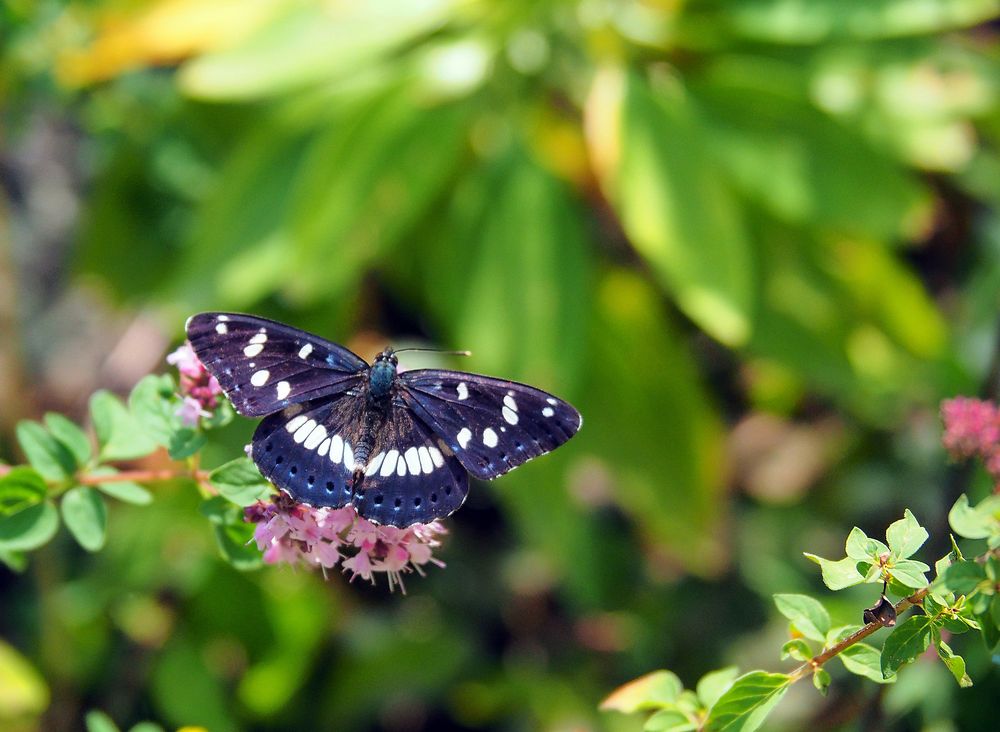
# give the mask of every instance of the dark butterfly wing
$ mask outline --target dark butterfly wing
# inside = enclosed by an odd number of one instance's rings
[[[398,404],[393,406],[387,421],[378,432],[368,460],[360,488],[355,491],[353,504],[360,515],[378,523],[404,527],[417,522],[424,523],[449,515],[461,506],[468,494],[468,474],[446,443],[437,438],[430,428],[414,418],[408,407]]]
[[[572,437],[582,425],[581,414],[569,404],[541,390],[519,383],[468,373],[443,370],[417,370],[400,373],[404,399],[419,419],[427,424],[452,450],[466,469],[476,477],[492,480],[531,459],[554,449]]]
[[[318,506],[342,507],[350,502],[361,516],[377,523],[403,527],[449,515],[463,503],[468,491],[468,474],[446,444],[438,440],[428,428],[415,420],[404,405],[395,405],[384,424],[377,431],[368,459],[362,465],[358,448],[365,419],[365,399],[344,394],[338,398],[292,406],[263,420],[253,438],[252,457],[265,478],[291,495],[296,501]],[[365,470],[359,486],[354,484],[353,473],[358,466]]]
[[[365,361],[345,348],[308,333],[277,322],[249,315],[210,312],[191,316],[186,325],[188,338],[199,359],[216,378],[239,413],[249,417],[264,416],[293,404],[342,393],[360,384],[368,366]]]
[[[316,506],[342,507],[352,501],[353,472],[355,465],[354,452],[358,445],[364,400],[350,395],[290,406],[265,418],[255,431],[252,442],[251,456],[264,477],[277,487],[286,491],[297,501]]]

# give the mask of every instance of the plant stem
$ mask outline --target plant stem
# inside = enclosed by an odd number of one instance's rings
[[[860,629],[843,640],[807,661],[790,673],[790,683],[793,683],[811,674],[818,668],[828,661],[841,653],[847,648],[859,642],[884,626],[881,622],[876,621],[867,624]],[[910,596],[899,601],[894,607],[897,614],[918,603],[929,593],[929,587],[920,590]]]

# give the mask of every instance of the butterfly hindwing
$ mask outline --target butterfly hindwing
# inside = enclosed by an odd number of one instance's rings
[[[361,421],[360,409],[364,400],[350,395],[343,395],[333,399],[323,399],[301,405],[294,405],[267,417],[259,425],[252,439],[251,457],[264,477],[276,486],[290,494],[296,501],[316,506],[341,507],[352,502],[354,451],[357,447]]]
[[[515,382],[462,372],[442,370],[418,370],[400,373],[405,399],[419,419],[426,423],[449,447],[468,471],[478,478],[491,479],[503,474],[531,459],[554,449],[566,441],[577,432],[582,422],[579,412],[566,402],[536,388]]]
[[[355,491],[353,504],[360,515],[382,524],[405,526],[418,522],[423,523],[449,515],[461,506],[468,494],[468,473],[446,444],[438,439],[430,429],[415,418],[405,404],[394,404],[386,421],[379,430],[368,458],[361,488]]]
[[[266,319],[242,314],[209,312],[193,316],[187,323],[187,336],[199,359],[217,379],[238,412],[245,416],[263,416],[300,402],[341,393],[360,384],[367,363],[347,349],[306,332]]]
[[[452,513],[463,503],[468,491],[468,474],[446,444],[438,441],[430,430],[413,417],[404,405],[393,406],[387,418],[378,429],[366,460],[363,478],[356,485],[353,473],[363,457],[359,449],[365,417],[365,398],[343,395],[332,400],[326,399],[289,407],[264,419],[255,433],[252,444],[252,458],[266,479],[301,503],[338,508],[350,503],[361,516],[377,523],[405,527],[417,522],[425,523]]]

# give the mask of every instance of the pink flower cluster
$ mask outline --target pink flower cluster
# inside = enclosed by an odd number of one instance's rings
[[[423,574],[422,567],[429,563],[444,567],[443,562],[432,557],[432,549],[440,545],[439,537],[447,531],[438,521],[401,528],[377,525],[359,516],[352,506],[337,509],[312,507],[297,503],[284,493],[279,493],[272,502],[259,501],[245,509],[245,520],[256,524],[254,538],[267,563],[303,564],[309,567],[319,566],[325,572],[340,563],[342,570],[353,578],[359,576],[375,584],[375,573],[385,572],[391,591],[397,584],[405,594],[402,575],[411,571]]]
[[[942,442],[952,456],[958,459],[977,457],[982,460],[988,472],[1000,483],[1000,409],[992,402],[966,397],[959,397],[943,401],[941,405],[941,414],[945,429]]]
[[[180,389],[183,402],[177,412],[185,426],[193,427],[197,426],[200,418],[213,416],[211,412],[219,405],[218,397],[224,392],[219,383],[207,370],[198,358],[189,342],[186,342],[166,357],[167,362],[177,367],[180,375]]]

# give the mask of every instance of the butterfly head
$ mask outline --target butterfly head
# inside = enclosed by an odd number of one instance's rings
[[[369,373],[369,394],[375,398],[382,398],[389,394],[396,375],[398,360],[391,348],[388,347],[376,357]]]

